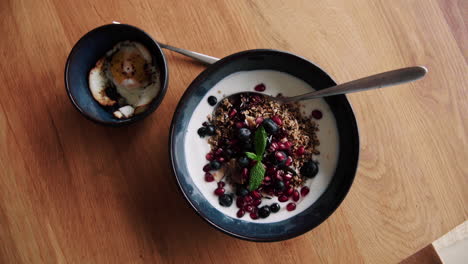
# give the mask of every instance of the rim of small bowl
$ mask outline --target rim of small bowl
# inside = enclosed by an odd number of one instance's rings
[[[74,106],[84,117],[98,124],[115,127],[118,127],[134,123],[145,118],[154,112],[162,102],[168,89],[169,75],[167,61],[164,53],[158,42],[143,30],[135,26],[127,24],[107,24],[95,28],[89,31],[85,34],[75,43],[68,56],[66,62],[64,74],[65,87],[68,97]],[[77,52],[78,47],[81,42],[85,41],[86,37],[95,32],[100,30],[104,30],[111,27],[125,27],[139,32],[147,36],[160,53],[162,57],[162,65],[156,65],[160,67],[163,66],[165,74],[160,78],[163,79],[163,84],[157,96],[151,102],[150,107],[143,112],[130,118],[112,121],[105,121],[99,120],[82,109],[73,96],[70,90],[69,77],[69,69],[73,55]]]
[[[348,194],[354,181],[358,169],[360,154],[360,137],[359,129],[353,108],[349,101],[345,95],[338,95],[344,97],[344,102],[349,109],[352,117],[351,121],[352,125],[356,132],[356,162],[349,174],[350,180],[349,184],[346,189],[342,194],[342,196],[336,199],[336,206],[330,209],[329,214],[316,225],[299,231],[280,235],[276,237],[265,239],[252,236],[245,236],[230,231],[212,221],[204,214],[203,210],[199,210],[185,192],[179,179],[179,174],[175,162],[175,146],[174,142],[175,126],[180,113],[183,109],[182,105],[191,98],[191,92],[196,88],[217,69],[221,67],[226,63],[239,57],[262,52],[270,52],[289,55],[295,57],[313,65],[324,73],[336,84],[337,83],[329,74],[316,64],[305,58],[296,54],[284,51],[272,49],[251,49],[234,53],[223,58],[211,65],[198,75],[190,84],[180,99],[173,116],[171,123],[169,137],[169,152],[172,171],[176,180],[179,190],[187,202],[197,214],[201,218],[215,228],[215,229],[233,237],[249,241],[258,242],[275,242],[282,241],[297,237],[310,231],[324,222],[336,211]],[[281,221],[291,220],[288,218]],[[326,190],[319,199],[325,194]]]

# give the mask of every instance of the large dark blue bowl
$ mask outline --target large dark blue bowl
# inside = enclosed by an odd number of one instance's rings
[[[65,74],[65,85],[69,98],[78,111],[91,120],[101,124],[112,126],[119,126],[132,123],[136,121],[144,118],[156,110],[163,99],[167,89],[168,79],[168,70],[165,57],[158,43],[142,30],[133,26],[124,24],[109,24],[97,28],[84,35],[75,45],[70,53],[66,63]],[[98,60],[117,43],[126,40],[136,41],[143,44],[150,52],[153,58],[153,61],[160,70],[160,85],[161,89],[159,93],[144,112],[127,119],[119,119],[114,117],[113,114],[105,110],[93,97],[90,91],[88,83],[88,75],[90,71],[95,65]]]
[[[351,187],[358,166],[359,150],[359,139],[357,123],[351,106],[344,95],[329,97],[325,98],[336,118],[339,136],[339,154],[337,167],[331,182],[326,190],[314,204],[301,213],[283,221],[272,223],[253,223],[230,217],[215,209],[206,199],[194,183],[187,169],[185,153],[185,136],[188,124],[196,107],[206,93],[218,82],[225,77],[235,72],[264,69],[282,71],[303,80],[316,89],[322,89],[336,85],[332,78],[320,68],[305,59],[286,52],[271,50],[250,50],[234,54],[224,58],[209,67],[194,80],[184,94],[178,105],[172,121],[170,137],[170,153],[173,170],[180,189],[189,203],[201,217],[216,228],[230,235],[243,239],[255,241],[276,241],[288,239],[302,234],[316,227],[328,218],[337,208],[343,200]]]

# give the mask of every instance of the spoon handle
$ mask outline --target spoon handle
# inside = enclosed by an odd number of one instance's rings
[[[283,98],[282,102],[288,102],[304,100],[349,93],[368,90],[381,88],[405,83],[417,80],[423,77],[427,73],[427,69],[422,66],[411,67],[403,68],[373,75],[352,81],[338,85],[332,87],[293,97]]]
[[[212,64],[219,60],[218,58],[213,57],[199,53],[175,47],[159,42],[157,43],[163,48],[179,53],[192,58],[201,62],[208,65]]]

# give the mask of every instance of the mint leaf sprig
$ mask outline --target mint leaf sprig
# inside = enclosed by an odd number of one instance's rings
[[[267,134],[263,126],[260,126],[257,130],[255,134],[254,143],[256,153],[248,152],[245,153],[247,157],[258,162],[251,168],[250,173],[250,177],[248,189],[252,191],[258,188],[261,184],[264,178],[265,172],[265,168],[262,163],[263,155],[264,155],[267,143]]]

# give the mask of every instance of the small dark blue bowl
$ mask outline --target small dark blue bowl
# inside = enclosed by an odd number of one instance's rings
[[[188,172],[185,154],[185,136],[189,122],[196,107],[208,91],[218,82],[230,74],[241,71],[260,70],[274,70],[284,72],[303,80],[316,89],[322,89],[336,85],[332,78],[325,72],[310,61],[290,53],[273,50],[248,50],[225,57],[208,68],[193,81],[184,94],[178,105],[171,124],[170,141],[170,154],[173,170],[180,189],[188,202],[201,217],[214,227],[221,231],[238,238],[259,242],[278,241],[293,238],[314,228],[323,222],[336,210],[347,194],[353,182],[358,165],[359,151],[359,139],[358,128],[352,108],[344,94],[325,98],[331,109],[337,122],[339,141],[339,151],[337,167],[330,183],[325,191],[316,202],[304,211],[283,221],[271,223],[257,223],[249,222],[227,216],[213,207],[196,186]]]
[[[158,43],[154,40],[145,32],[140,29],[130,25],[122,24],[109,24],[97,28],[84,35],[75,45],[71,51],[67,60],[65,70],[65,85],[69,98],[78,111],[91,120],[101,124],[112,126],[120,126],[132,123],[144,118],[153,112],[159,105],[163,99],[167,90],[168,78],[168,70],[165,57]],[[160,92],[150,104],[146,111],[127,119],[119,119],[114,117],[113,114],[105,110],[93,97],[90,91],[88,81],[88,75],[90,71],[95,65],[98,60],[117,43],[126,40],[137,41],[144,45],[150,52],[153,58],[153,62],[160,70]]]

